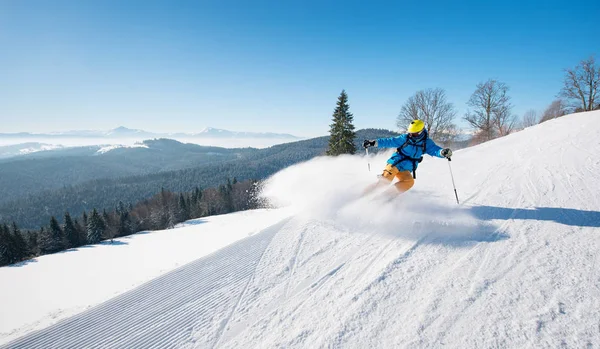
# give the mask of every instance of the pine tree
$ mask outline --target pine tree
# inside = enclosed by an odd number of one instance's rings
[[[132,225],[130,217],[129,212],[126,206],[120,201],[116,210],[118,219],[117,235],[122,236],[130,235],[133,231]]]
[[[229,213],[233,211],[233,204],[232,193],[231,189],[232,189],[230,182],[228,178],[228,184],[226,185],[220,185],[219,188],[219,194],[220,198],[219,203],[220,201],[222,208],[222,212],[220,213]]]
[[[64,223],[64,227],[63,225],[64,234],[69,244],[69,247],[78,247],[80,243],[79,233],[74,223],[73,222],[69,212],[65,212]]]
[[[187,203],[183,193],[180,193],[178,206],[179,212],[178,210],[179,214],[178,220],[181,222],[185,221],[190,219],[190,215],[189,204]]]
[[[29,231],[28,234],[27,242],[29,254],[32,256],[36,256],[39,255],[40,250],[38,241],[38,237],[39,235],[37,231]]]
[[[49,233],[47,231],[44,227],[40,227],[40,230],[38,238],[38,245],[40,252],[40,254],[42,254],[46,253],[45,246],[45,242]]]
[[[27,246],[25,241],[15,223],[13,223],[13,233],[5,223],[0,226],[0,265],[5,265],[18,262],[24,259],[27,254]]]
[[[192,196],[192,200],[194,204],[195,204],[199,203],[202,198],[202,191],[199,187],[195,187],[194,192]]]
[[[200,205],[202,197],[202,192],[199,187],[195,187],[191,197],[189,211],[190,209],[190,214],[191,218],[196,218],[201,217],[202,213],[201,205]]]
[[[110,239],[111,239],[111,243],[114,237],[118,236],[118,222],[115,221],[114,216],[114,215],[109,214],[104,208],[102,216],[104,224],[104,227],[103,238]]]
[[[117,214],[120,215],[127,211],[127,210],[123,202],[121,201],[120,200],[116,209]]]
[[[337,102],[337,106],[334,111],[333,116],[333,122],[330,126],[330,136],[327,154],[328,155],[336,156],[342,154],[354,154],[356,151],[354,140],[356,136],[353,123],[353,115],[349,112],[348,97],[344,89],[342,91]]]
[[[11,252],[11,248],[12,240],[8,230],[8,228],[5,224],[0,226],[0,266],[7,265],[12,263],[13,257]]]
[[[64,247],[63,233],[58,222],[54,216],[51,217],[49,230],[45,231],[43,235],[41,236],[40,247],[43,253],[53,253],[62,250]]]
[[[81,223],[76,219],[73,220],[78,236],[78,246],[84,245],[87,244],[87,226],[82,223]],[[83,220],[84,216],[83,218],[82,216],[82,222]]]
[[[18,228],[15,222],[13,222],[12,227],[12,235],[15,252],[15,257],[16,261],[20,261],[26,258],[29,254],[27,243],[24,238],[21,232]]]
[[[126,236],[132,234],[134,231],[130,217],[129,213],[125,211],[126,212],[122,212],[119,216],[119,229],[118,231],[120,236]]]
[[[94,208],[92,213],[88,220],[87,233],[87,237],[88,243],[93,244],[100,242],[102,235],[104,231],[104,225],[101,217],[95,208]]]

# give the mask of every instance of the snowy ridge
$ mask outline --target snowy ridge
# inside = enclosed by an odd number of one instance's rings
[[[104,154],[110,151],[121,148],[149,148],[146,144],[138,143],[137,143],[133,145],[110,145],[101,147],[96,153],[99,154]]]
[[[58,149],[62,148],[62,146],[60,145],[40,144],[40,146],[38,147],[34,147],[24,148],[19,150],[19,155],[23,155],[41,151],[44,151]]]
[[[0,145],[0,159],[29,154],[44,151],[65,148],[61,145],[43,144],[44,143],[28,142],[30,143],[25,143],[6,146]]]
[[[462,205],[456,205],[449,176],[447,160],[428,158],[419,166],[415,188],[387,204],[378,197],[360,198],[363,187],[372,182],[389,155],[319,158],[284,169],[269,180],[262,193],[273,202],[286,207],[286,213],[270,220],[276,224],[211,255],[205,256],[90,310],[7,344],[6,348],[54,345],[58,347],[243,348],[431,348],[435,347],[470,348],[594,347],[600,340],[600,188],[596,184],[600,179],[600,111],[567,116],[482,145],[456,152],[452,165]]]

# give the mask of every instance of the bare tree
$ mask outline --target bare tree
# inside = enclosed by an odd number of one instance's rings
[[[560,95],[571,101],[571,107],[576,111],[589,111],[595,109],[600,98],[600,66],[596,66],[594,56],[582,61],[573,69],[565,69],[566,74],[563,87],[561,91]]]
[[[515,130],[517,123],[517,116],[511,113],[512,106],[510,104],[504,106],[497,111],[494,115],[494,124],[497,130],[500,137],[505,136],[511,133]]]
[[[469,110],[464,118],[475,130],[478,137],[481,141],[487,141],[497,137],[505,135],[513,131],[516,120],[515,116],[511,114],[512,106],[510,102],[510,98],[507,94],[509,88],[506,84],[490,79],[484,83],[479,83],[475,91],[471,96],[467,104],[474,109]]]
[[[566,110],[566,106],[564,102],[560,99],[556,99],[558,100],[553,101],[550,105],[544,112],[540,121],[540,123],[543,122],[556,118],[563,116],[567,114]]]
[[[535,110],[531,109],[527,111],[526,111],[523,116],[521,122],[521,126],[524,128],[530,127],[535,125],[539,123],[540,122],[540,118],[537,111]]]
[[[426,123],[426,127],[430,137],[440,142],[445,142],[449,141],[456,136],[456,127],[453,122],[456,114],[453,104],[447,101],[445,90],[438,88],[432,89],[420,90],[410,97],[402,107],[400,113],[397,118],[397,126],[401,129],[405,128],[412,121],[418,119],[422,120]]]

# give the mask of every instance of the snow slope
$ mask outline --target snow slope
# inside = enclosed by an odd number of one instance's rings
[[[44,256],[12,266],[0,268],[0,340],[0,344],[9,341],[33,330],[40,329],[132,289],[148,281],[241,239],[257,233],[288,215],[285,210],[255,210],[227,215],[208,217],[189,221],[172,230],[144,232],[95,245],[86,246],[51,255]]]
[[[566,116],[481,145],[456,152],[451,164],[462,205],[455,202],[447,161],[427,157],[418,169],[416,185],[411,191],[387,204],[378,198],[359,198],[362,189],[375,178],[386,159],[385,153],[376,157],[350,156],[319,158],[287,168],[273,177],[264,189],[264,196],[287,209],[244,213],[253,222],[262,222],[263,231],[221,249],[154,279],[146,274],[147,283],[77,315],[8,343],[7,348],[51,347],[238,348],[306,347],[383,348],[558,348],[592,348],[600,346],[600,170],[600,111]],[[2,322],[22,334],[28,330],[12,320],[21,310],[47,314],[28,302],[30,285],[11,295],[20,305],[11,307],[1,291]],[[51,265],[49,258],[17,268],[0,268],[0,279],[4,284],[9,269],[22,277],[39,278],[41,273],[32,269],[35,265],[45,266],[44,275],[56,277],[62,264]],[[47,308],[59,308],[70,296],[48,289],[46,296],[56,302]],[[184,228],[190,233],[204,228],[228,234],[227,229],[209,222]],[[85,251],[63,254],[78,266]],[[225,226],[240,219],[236,214],[217,217]],[[84,285],[78,291],[84,293],[94,288]],[[156,264],[169,264],[171,256]],[[106,283],[110,275],[98,275]],[[185,250],[181,243],[172,246]],[[160,234],[178,234],[176,230]]]

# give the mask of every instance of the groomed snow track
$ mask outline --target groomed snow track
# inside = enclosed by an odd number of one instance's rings
[[[135,289],[82,313],[59,322],[52,326],[25,336],[0,347],[1,349],[39,348],[170,348],[186,346],[193,347],[197,344],[203,347],[216,345],[238,303],[255,273],[264,252],[282,222],[246,239],[226,247],[210,255],[176,269]]]

